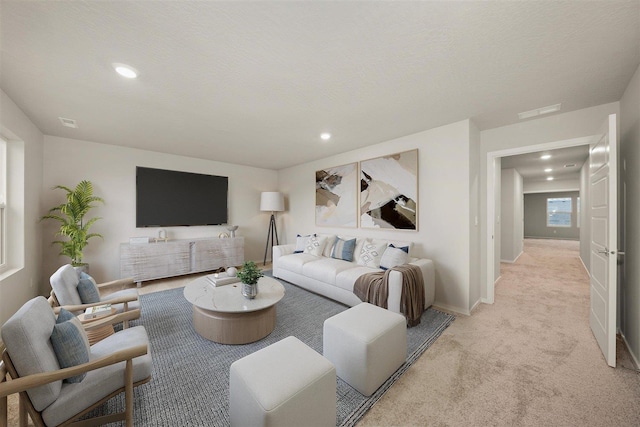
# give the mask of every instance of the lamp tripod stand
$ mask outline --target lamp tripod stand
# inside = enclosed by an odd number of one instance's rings
[[[275,237],[275,245],[279,245],[275,216],[274,212],[272,212],[270,220],[269,231],[268,229],[267,239],[264,257],[263,265],[266,265],[267,254],[269,249],[269,240],[271,240],[271,248],[274,244],[274,235]]]

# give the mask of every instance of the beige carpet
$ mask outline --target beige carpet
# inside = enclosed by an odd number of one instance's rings
[[[526,239],[525,252],[514,264],[502,263],[502,276],[496,286],[494,305],[481,304],[470,317],[459,317],[362,420],[358,426],[480,426],[640,426],[640,376],[627,367],[634,368],[625,352],[618,357],[618,369],[608,367],[589,328],[589,291],[588,276],[579,260],[579,242]]]
[[[602,356],[588,325],[589,303],[588,277],[578,257],[579,242],[526,239],[525,252],[514,264],[502,264],[502,276],[496,286],[494,305],[480,304],[471,317],[460,316],[410,369],[364,417],[358,426],[640,426],[640,377],[619,341],[618,368],[609,368]],[[143,293],[180,286],[194,277],[164,280],[144,285]],[[10,409],[10,426],[17,426],[14,403]]]

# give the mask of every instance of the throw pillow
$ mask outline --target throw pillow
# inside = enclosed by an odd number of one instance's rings
[[[391,243],[385,250],[380,261],[380,267],[384,270],[400,265],[405,264],[408,259],[408,252],[409,248],[408,246],[397,248]]]
[[[362,248],[360,251],[360,255],[356,262],[361,265],[373,268],[380,268],[380,261],[386,248],[386,243],[380,243],[372,241],[368,239],[363,242]]]
[[[311,236],[312,235],[308,235],[302,236],[298,234],[296,240],[296,247],[293,253],[303,253],[305,248],[306,248],[308,241]]]
[[[100,302],[100,295],[98,289],[93,280],[85,278],[81,278],[77,286],[77,290],[80,298],[83,304],[88,304]]]
[[[69,320],[74,319],[75,315],[69,311],[63,308],[61,308],[58,314],[58,316],[56,320],[56,323],[62,323]]]
[[[89,362],[90,346],[87,336],[79,320],[75,316],[71,319],[64,322],[55,324],[50,338],[56,357],[61,368],[66,368],[75,366]],[[78,383],[82,381],[87,373],[85,373],[65,379],[64,382],[73,383]]]
[[[353,254],[355,247],[356,243],[356,239],[346,240],[336,237],[335,241],[331,255],[332,258],[339,259],[351,262],[353,259]]]
[[[323,252],[324,246],[326,242],[326,238],[314,235],[309,237],[307,244],[303,252],[306,253],[317,256],[321,256]]]
[[[80,271],[79,274],[79,279],[88,279],[92,281],[93,283],[97,285],[97,283],[94,278],[85,272],[84,271]]]

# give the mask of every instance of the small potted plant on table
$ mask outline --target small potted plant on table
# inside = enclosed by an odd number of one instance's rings
[[[258,288],[257,284],[260,277],[263,277],[263,275],[257,266],[253,261],[246,261],[243,265],[240,271],[237,272],[237,276],[240,280],[242,284],[242,295],[249,299],[254,299],[258,292]]]

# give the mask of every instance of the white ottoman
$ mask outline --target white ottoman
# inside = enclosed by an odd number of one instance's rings
[[[323,336],[323,353],[326,358],[335,365],[338,376],[365,396],[370,396],[406,361],[406,321],[404,316],[368,303],[361,303],[324,321]]]
[[[240,427],[257,426],[336,426],[336,372],[334,366],[324,357],[293,336],[291,336],[234,362],[230,368],[230,384],[229,395],[231,425]]]

